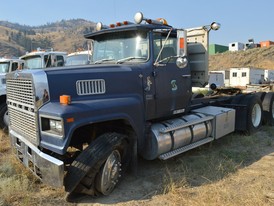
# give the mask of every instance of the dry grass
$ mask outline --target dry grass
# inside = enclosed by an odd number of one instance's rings
[[[155,178],[154,184],[157,185],[157,189],[152,189],[142,198],[137,198],[137,193],[130,193],[129,201],[123,201],[118,198],[114,196],[111,198],[117,198],[116,205],[189,205],[193,206],[210,205],[214,206],[225,205],[252,205],[256,206],[265,205],[274,205],[274,128],[270,127],[263,127],[261,131],[251,136],[244,136],[237,134],[232,134],[179,156],[163,162],[159,161],[153,161],[152,164],[145,167],[148,170],[145,177],[141,177],[137,182],[136,179],[125,184],[130,188],[136,189],[140,187],[140,182],[148,180],[143,178]],[[75,205],[64,201],[65,192],[61,189],[49,188],[38,181],[16,160],[8,149],[1,152],[6,155],[0,156],[0,205],[22,205],[26,206],[39,205]],[[95,200],[88,200],[76,205],[93,205]],[[102,200],[102,205],[110,205],[110,200],[103,202]],[[94,205],[101,205],[99,199]],[[3,139],[8,142],[8,138]]]
[[[176,158],[173,163],[167,162],[166,176],[164,178],[163,193],[157,197],[159,199],[154,198],[150,201],[146,202],[147,205],[152,205],[156,202],[164,201],[169,205],[247,205],[274,205],[274,174],[273,170],[274,166],[274,150],[274,136],[273,138],[274,129],[270,127],[265,127],[259,132],[252,136],[230,135],[210,145],[206,145],[198,149],[198,151],[189,152],[183,157]]]

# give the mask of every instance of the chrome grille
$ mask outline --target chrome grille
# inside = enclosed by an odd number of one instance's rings
[[[89,95],[100,94],[104,94],[106,92],[105,81],[102,79],[95,79],[93,80],[78,80],[76,83],[77,94],[80,95]]]
[[[14,79],[7,79],[7,102],[10,121],[10,127],[21,134],[31,142],[37,145],[38,143],[38,137],[36,127],[35,99],[35,92],[32,83],[32,79],[23,79],[18,78]]]

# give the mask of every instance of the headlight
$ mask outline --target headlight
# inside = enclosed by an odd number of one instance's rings
[[[55,120],[51,119],[49,120],[50,124],[50,130],[55,131],[59,133],[61,133],[63,130],[63,126],[61,121],[59,120]]]
[[[48,117],[41,117],[41,131],[45,133],[49,133],[57,136],[62,138],[64,136],[63,131],[64,131],[63,126],[63,120],[61,119],[55,119]]]

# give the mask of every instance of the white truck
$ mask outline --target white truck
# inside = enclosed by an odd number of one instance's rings
[[[86,50],[82,51],[79,51],[68,54],[68,57],[67,55],[65,66],[83,65],[89,64],[91,60],[92,54],[91,55],[91,50]]]
[[[42,68],[55,67],[64,66],[67,55],[67,52],[55,51],[52,49],[45,50],[38,48],[36,49],[38,50],[27,53],[24,55],[20,57],[20,59],[25,61],[24,68],[25,69],[38,69]]]
[[[22,56],[18,59],[11,59],[1,60],[1,70],[0,68],[1,74],[1,86],[0,109],[0,128],[6,131],[9,125],[9,119],[8,112],[6,104],[6,93],[5,78],[5,74],[8,72],[14,71],[18,69],[18,65],[20,65],[20,69],[43,69],[51,67],[57,67],[64,66],[67,54],[66,52],[56,51],[52,49],[45,50],[43,49],[37,48],[37,50],[28,53]]]
[[[23,67],[24,61],[19,59],[12,58],[6,59],[8,58],[4,58],[0,59],[0,128],[6,131],[7,129],[8,121],[9,121],[8,117],[6,101],[6,74],[10,72],[14,71]]]

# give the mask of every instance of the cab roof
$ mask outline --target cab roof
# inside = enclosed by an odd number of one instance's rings
[[[85,38],[90,39],[91,39],[96,36],[103,34],[110,33],[114,33],[126,31],[143,30],[153,30],[157,29],[161,30],[161,29],[165,30],[166,29],[170,30],[172,27],[168,25],[164,25],[146,24],[127,24],[129,25],[116,26],[118,27],[103,29],[99,31],[97,31],[84,35]],[[174,30],[175,32],[175,29]]]

